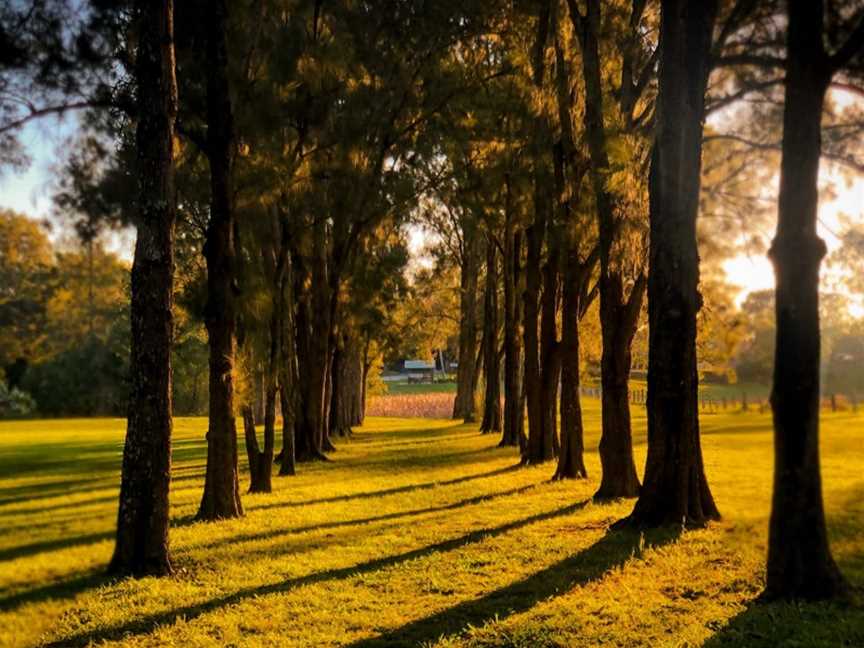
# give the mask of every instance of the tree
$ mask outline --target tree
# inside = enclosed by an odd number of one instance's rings
[[[0,211],[0,368],[5,371],[10,388],[18,387],[25,374],[28,364],[42,359],[46,342],[44,332],[47,327],[47,304],[50,299],[53,265],[51,245],[46,234],[37,222],[10,211]]]
[[[131,388],[126,438],[124,447],[115,550],[109,568],[110,573],[124,575],[163,575],[171,572],[168,535],[172,416],[171,353],[173,326],[173,259],[175,214],[174,159],[174,128],[177,111],[177,90],[173,41],[173,2],[140,0],[134,4],[138,23],[135,74],[137,93],[137,114],[136,145],[138,153],[138,234],[132,271],[131,322],[132,337],[130,359]]]
[[[851,61],[864,46],[864,10],[856,11],[854,30],[834,23],[831,28],[851,33],[832,55],[827,52],[824,41],[825,7],[822,2],[789,2],[782,153],[777,231],[769,253],[775,269],[777,334],[771,399],[775,434],[775,466],[765,595],[771,598],[827,598],[843,594],[848,588],[830,554],[824,516],[818,446],[820,384],[819,268],[827,248],[816,232],[818,201],[818,173],[821,150],[821,124],[825,94],[835,73]]]
[[[684,0],[663,0],[661,7],[659,92],[657,102],[657,133],[652,154],[649,177],[650,211],[650,238],[648,296],[649,326],[648,408],[648,451],[643,486],[633,511],[622,523],[640,526],[653,526],[667,524],[702,524],[719,516],[704,473],[698,423],[698,374],[696,352],[697,314],[702,302],[698,291],[699,269],[696,230],[700,182],[702,130],[714,24],[718,8],[716,0],[695,3]]]
[[[228,55],[226,39],[227,7],[225,0],[201,5],[206,32],[207,81],[206,86],[207,116],[207,136],[206,149],[210,167],[210,215],[203,252],[207,262],[207,300],[205,315],[210,351],[208,448],[204,490],[197,517],[203,521],[241,516],[243,511],[240,499],[237,460],[237,436],[233,397],[236,312],[235,278],[235,221],[232,190],[232,171],[235,142],[234,126],[228,76]]]
[[[638,210],[638,205],[629,204],[615,191],[609,139],[604,120],[602,65],[599,42],[602,18],[599,0],[587,1],[587,13],[583,15],[574,0],[568,0],[569,14],[580,43],[585,91],[585,130],[590,158],[590,173],[594,190],[598,223],[600,271],[599,287],[602,340],[601,376],[602,394],[602,431],[600,445],[602,480],[595,499],[609,499],[638,496],[640,486],[633,458],[629,403],[629,383],[632,344],[641,311],[647,280],[641,261],[641,250],[637,250],[636,275],[633,280],[626,275],[628,251],[623,243],[624,210]],[[619,147],[626,134],[638,141],[641,120],[650,110],[650,102],[645,102],[642,97],[653,73],[656,57],[640,41],[645,1],[633,4],[623,37],[617,40],[622,53],[620,86],[614,91],[620,103],[616,107],[624,124],[619,135]],[[630,164],[640,168],[638,154]],[[637,249],[643,246],[638,238]]]
[[[486,273],[484,291],[483,341],[485,382],[483,415],[480,428],[482,433],[502,432],[502,415],[500,389],[501,382],[498,326],[499,302],[498,296],[499,288],[498,257],[497,242],[491,233],[486,234]]]

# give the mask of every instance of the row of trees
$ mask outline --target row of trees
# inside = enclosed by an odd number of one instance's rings
[[[756,136],[783,130],[779,225],[772,252],[778,275],[774,403],[777,455],[768,586],[771,595],[826,596],[844,589],[828,552],[819,483],[817,434],[819,377],[818,269],[823,249],[815,232],[820,129],[825,94],[834,77],[852,82],[864,36],[859,7],[795,3],[678,0],[394,3],[385,10],[373,3],[269,0],[253,4],[158,1],[88,5],[83,20],[58,29],[67,36],[46,45],[69,54],[33,70],[15,58],[6,63],[54,98],[65,90],[43,80],[69,76],[68,91],[88,92],[90,136],[67,167],[70,183],[63,197],[92,223],[133,222],[138,230],[131,284],[130,401],[113,572],[167,574],[174,304],[178,294],[205,323],[209,348],[209,423],[206,479],[198,518],[211,520],[242,515],[235,416],[239,375],[252,375],[264,398],[264,448],[260,448],[249,408],[242,405],[253,490],[271,490],[277,399],[283,414],[281,473],[292,474],[296,461],[322,459],[362,416],[365,373],[386,339],[385,329],[402,286],[407,217],[440,234],[460,275],[459,376],[453,416],[474,421],[474,390],[485,383],[482,429],[502,432],[502,444],[518,446],[526,465],[558,458],[557,478],[584,477],[579,365],[581,321],[598,298],[603,396],[600,498],[639,497],[624,525],[702,524],[719,516],[705,476],[699,440],[697,328],[701,308],[697,213],[725,214],[759,200],[742,189],[755,173],[752,152],[778,148],[737,137],[738,147],[702,146],[725,135],[703,132],[706,116],[754,95],[783,110],[756,114]],[[633,341],[644,308],[648,310],[648,457],[642,485],[634,466],[627,392]],[[702,219],[714,246],[732,239],[727,222]],[[118,77],[94,80],[89,72],[107,59]],[[1,128],[3,134],[41,113],[37,107]],[[24,38],[19,47],[41,52],[46,42]],[[58,1],[44,6],[61,17],[70,6]],[[33,18],[11,10],[3,25]],[[844,139],[834,157],[847,158]],[[498,393],[503,365],[503,410]]]
[[[502,445],[519,445],[524,464],[559,458],[555,478],[585,477],[579,390],[579,324],[594,297],[599,297],[602,396],[601,481],[595,499],[638,497],[633,513],[618,525],[702,524],[719,516],[704,471],[699,440],[697,334],[699,324],[715,338],[699,345],[701,354],[725,350],[717,326],[704,322],[702,288],[712,300],[711,284],[701,283],[697,238],[718,235],[717,223],[705,220],[697,232],[697,212],[722,212],[752,203],[740,178],[757,174],[735,155],[772,148],[744,140],[747,148],[719,151],[710,144],[725,135],[703,131],[706,115],[774,87],[785,88],[785,97],[766,95],[783,109],[761,115],[763,135],[773,130],[796,134],[813,97],[819,98],[808,128],[815,131],[806,152],[795,135],[781,139],[780,225],[770,252],[778,274],[773,390],[777,452],[768,585],[769,595],[827,596],[845,589],[828,552],[821,501],[817,448],[819,387],[818,263],[801,251],[825,247],[816,237],[817,171],[822,152],[819,137],[825,94],[835,74],[849,86],[856,73],[862,44],[861,7],[848,11],[812,2],[808,20],[792,2],[786,34],[776,26],[782,8],[774,3],[661,3],[659,16],[651,2],[602,3],[539,2],[531,27],[503,38],[504,59],[518,61],[515,73],[499,81],[495,102],[503,126],[493,130],[480,115],[471,120],[460,151],[448,157],[454,186],[424,223],[450,245],[457,239],[461,279],[460,370],[454,417],[474,421],[473,396],[482,361],[486,387],[481,429],[503,429]],[[646,294],[648,309],[648,458],[641,486],[634,466],[627,392],[633,343]],[[828,15],[825,32],[835,52],[795,50],[796,19],[810,26],[809,39],[821,42],[822,15]],[[487,249],[480,349],[476,349],[478,309],[475,304],[483,247]],[[497,399],[500,356],[504,356],[504,416]],[[797,88],[790,80],[803,69],[820,71]],[[503,315],[504,344],[498,341],[498,314]],[[703,159],[709,185],[700,191]],[[527,404],[527,434],[522,416]],[[504,308],[495,306],[502,292]]]

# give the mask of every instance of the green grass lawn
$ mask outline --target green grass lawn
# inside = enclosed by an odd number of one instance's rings
[[[456,383],[452,381],[442,382],[432,382],[410,383],[406,381],[392,382],[387,382],[387,393],[396,395],[401,394],[449,393],[456,393]]]
[[[516,470],[514,450],[496,448],[497,438],[480,435],[474,426],[427,420],[373,419],[340,446],[331,463],[302,466],[298,477],[274,479],[273,495],[244,496],[245,518],[210,525],[191,522],[202,490],[205,455],[204,419],[179,419],[175,426],[172,549],[177,574],[171,578],[112,581],[101,575],[111,553],[124,422],[120,420],[56,420],[0,423],[0,645],[247,646],[571,646],[864,646],[864,608],[860,604],[758,604],[754,600],[762,589],[772,454],[769,414],[705,415],[703,441],[707,473],[724,520],[707,528],[683,533],[607,533],[608,525],[631,510],[632,501],[597,506],[589,502],[600,472],[596,453],[599,417],[597,400],[585,399],[590,481],[550,483],[551,465]],[[841,568],[856,586],[864,586],[864,418],[847,412],[825,416],[822,437],[825,496],[833,548]],[[635,409],[637,465],[644,465],[644,415]]]

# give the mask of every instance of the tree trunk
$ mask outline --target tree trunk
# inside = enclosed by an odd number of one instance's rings
[[[332,396],[330,412],[330,431],[332,435],[343,437],[351,436],[351,426],[360,424],[360,407],[359,403],[361,384],[361,362],[356,342],[350,334],[343,334],[342,344],[334,350],[334,355],[332,373]]]
[[[621,207],[607,185],[610,166],[603,116],[603,99],[598,37],[601,21],[599,0],[590,0],[587,4],[587,14],[583,20],[574,20],[582,49],[582,63],[585,86],[585,106],[584,121],[591,163],[590,170],[595,197],[598,223],[600,267],[600,317],[602,337],[601,375],[602,397],[602,426],[600,446],[602,473],[601,485],[594,498],[607,499],[638,496],[640,486],[634,463],[628,393],[632,341],[644,292],[644,279],[640,278],[633,286],[629,298],[625,298],[621,263],[612,258]]]
[[[526,229],[527,255],[525,271],[526,275],[526,285],[523,299],[524,303],[524,375],[528,417],[528,435],[526,451],[522,461],[532,464],[550,460],[554,455],[551,435],[547,435],[544,424],[543,411],[543,384],[542,380],[538,331],[539,319],[540,267],[540,250],[543,238],[543,230],[538,228],[545,226],[545,217],[541,215]],[[538,213],[543,214],[545,207],[542,203],[538,207]],[[543,190],[538,188],[537,193]]]
[[[237,438],[233,399],[234,394],[233,371],[235,349],[236,301],[234,286],[234,220],[231,185],[234,129],[229,87],[226,36],[227,10],[225,0],[218,0],[208,6],[206,13],[207,45],[207,144],[210,167],[211,206],[204,250],[208,271],[205,322],[208,333],[210,374],[208,448],[204,493],[197,516],[198,520],[213,520],[240,516],[244,513],[240,499],[237,460]]]
[[[832,76],[822,42],[822,2],[800,3],[790,2],[781,173],[777,232],[770,251],[776,274],[776,339],[773,387],[771,397],[775,437],[775,465],[767,567],[766,597],[820,599],[844,594],[848,588],[831,555],[826,532],[821,483],[818,436],[819,432],[820,374],[819,266],[827,248],[816,232],[818,203],[818,171],[821,152],[821,122],[824,97]]]
[[[504,274],[504,418],[503,433],[499,446],[524,446],[524,403],[522,399],[522,382],[521,378],[522,358],[521,341],[519,333],[521,318],[521,311],[519,307],[520,279],[521,237],[515,226],[509,177],[505,176],[505,223],[503,268]]]
[[[138,90],[136,142],[138,167],[139,222],[132,272],[130,378],[131,387],[123,457],[115,549],[109,567],[111,573],[119,575],[163,575],[171,572],[168,536],[172,417],[171,355],[173,324],[173,293],[175,202],[174,127],[177,110],[177,96],[173,36],[173,1],[169,0],[158,2],[139,0],[134,4],[138,22],[138,49],[135,72]]]
[[[582,311],[583,280],[578,255],[578,250],[571,248],[568,258],[568,267],[563,288],[561,358],[561,446],[555,479],[584,478],[588,476],[584,461],[584,437],[580,393],[579,325]]]
[[[457,373],[457,390],[454,402],[453,418],[471,422],[475,421],[476,381],[475,376],[477,349],[477,293],[480,258],[480,237],[475,225],[463,228],[464,248],[461,261],[460,286],[460,312],[459,349]]]
[[[326,347],[326,336],[313,333],[313,310],[311,290],[309,286],[311,279],[301,256],[295,254],[295,294],[297,298],[296,340],[298,374],[298,406],[296,410],[295,431],[295,440],[296,462],[302,462],[326,459],[321,446],[321,419],[323,415],[324,397],[324,367],[326,363],[326,348],[322,357],[321,346],[321,337],[325,338],[324,346]],[[320,330],[315,322],[314,331]]]
[[[551,444],[554,456],[557,456],[560,450],[557,429],[558,390],[561,372],[560,347],[557,336],[558,288],[558,252],[557,245],[553,240],[557,234],[550,223],[547,239],[548,260],[543,269],[543,277],[544,285],[542,299],[540,332],[541,366],[541,420],[546,444]]]
[[[496,247],[492,234],[487,234],[486,253],[486,281],[484,299],[484,319],[483,323],[485,386],[483,416],[480,429],[482,433],[501,432],[502,426],[502,417],[500,387],[500,364],[498,348],[498,267]]]
[[[639,526],[656,526],[669,523],[700,525],[719,516],[704,473],[698,423],[698,381],[696,348],[697,314],[702,302],[698,292],[699,266],[696,233],[700,180],[704,96],[708,79],[712,31],[717,11],[717,0],[694,3],[683,0],[663,0],[661,12],[661,54],[657,118],[658,130],[652,156],[649,178],[650,210],[649,298],[648,451],[643,487],[632,514],[621,523]]]
[[[272,469],[272,457],[266,457],[266,453],[261,451],[258,443],[253,408],[251,404],[244,404],[241,409],[244,426],[245,443],[250,475],[250,493],[272,491],[271,477]],[[265,417],[269,408],[265,402]]]
[[[282,476],[296,475],[295,458],[295,428],[294,401],[289,383],[289,379],[283,372],[283,376],[280,380],[279,393],[283,419],[282,442],[282,448],[279,454],[280,470],[278,475]]]
[[[639,278],[633,288],[629,302],[622,303],[621,275],[610,272],[611,276],[601,277],[600,284],[602,347],[601,364],[601,389],[602,429],[599,450],[602,471],[601,484],[594,497],[598,500],[637,497],[640,486],[634,463],[628,389],[631,364],[631,349],[645,288],[644,276]]]

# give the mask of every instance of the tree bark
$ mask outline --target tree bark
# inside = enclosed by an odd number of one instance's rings
[[[480,258],[480,237],[475,223],[463,228],[463,246],[460,277],[460,312],[459,349],[457,373],[457,386],[452,419],[462,419],[466,422],[474,422],[476,415],[476,382],[475,375],[477,351],[477,295]]]
[[[198,520],[213,520],[241,516],[243,511],[240,499],[237,460],[237,437],[233,399],[234,395],[233,370],[235,352],[236,298],[235,292],[234,219],[231,184],[234,137],[234,127],[228,77],[228,65],[226,37],[227,9],[225,0],[217,0],[208,5],[205,18],[207,37],[207,149],[210,165],[210,186],[211,194],[210,215],[204,248],[208,271],[205,321],[209,342],[209,427],[207,435],[208,449],[204,491],[197,516]]]
[[[584,462],[584,436],[580,392],[580,371],[579,326],[583,310],[583,284],[588,282],[582,277],[586,274],[579,259],[578,250],[571,247],[568,257],[567,269],[563,288],[561,358],[561,449],[554,479],[572,479],[587,478],[588,474]]]
[[[827,248],[817,233],[818,173],[821,150],[821,123],[824,98],[833,73],[823,46],[823,2],[789,3],[783,142],[777,231],[769,254],[774,264],[776,280],[776,343],[773,386],[771,397],[775,438],[775,465],[767,567],[766,597],[820,599],[846,594],[848,587],[831,555],[826,530],[821,484],[818,435],[819,431],[820,377],[819,267]]]
[[[696,235],[700,180],[704,98],[709,71],[712,32],[717,12],[717,0],[694,3],[683,0],[663,0],[661,10],[661,53],[657,115],[658,130],[652,156],[649,178],[650,209],[649,300],[648,451],[643,488],[632,513],[621,524],[649,527],[667,524],[699,525],[719,517],[704,471],[699,433],[698,408],[698,381],[696,349],[697,314],[702,302],[698,291],[699,265]]]
[[[545,198],[537,195],[545,192],[541,187],[535,187],[535,221],[526,229],[527,254],[525,270],[526,278],[523,300],[524,304],[524,375],[528,417],[528,439],[523,461],[529,464],[540,463],[551,459],[554,455],[552,436],[544,425],[543,394],[543,382],[540,355],[540,342],[538,332],[540,313],[540,288],[541,280],[540,259],[546,216]]]
[[[557,456],[560,450],[557,428],[558,389],[561,372],[560,346],[557,329],[559,269],[558,246],[555,242],[558,233],[550,222],[547,237],[547,250],[548,258],[543,270],[543,288],[541,312],[540,336],[541,388],[541,418],[545,440],[544,443],[551,443],[553,455]]]
[[[542,248],[550,215],[547,158],[550,140],[546,120],[542,115],[537,115],[533,120],[534,131],[532,137],[533,221],[526,229],[526,254],[523,333],[524,345],[524,379],[528,416],[528,440],[522,459],[525,464],[538,463],[549,460],[555,455],[551,430],[545,429],[543,410],[543,382],[539,333]],[[532,84],[536,95],[541,96],[543,92],[545,71],[545,54],[549,33],[552,3],[544,0],[539,7],[536,39],[532,56]]]
[[[241,409],[244,426],[245,443],[250,474],[250,493],[263,492],[272,492],[272,449],[268,458],[266,452],[262,452],[258,443],[254,417],[253,407],[249,404],[244,404]],[[269,415],[268,403],[265,403],[265,418]]]
[[[595,499],[611,499],[638,496],[640,486],[634,463],[628,392],[632,342],[644,293],[645,281],[640,277],[633,286],[629,297],[625,296],[624,286],[625,282],[620,261],[613,258],[617,226],[621,208],[616,197],[608,190],[607,179],[611,169],[607,148],[607,141],[603,118],[603,96],[598,37],[601,19],[599,0],[588,0],[587,15],[581,19],[577,7],[571,6],[571,15],[578,34],[582,50],[582,64],[585,87],[585,106],[584,121],[591,163],[590,170],[595,195],[599,238],[600,276],[599,284],[602,343],[601,372],[602,400],[602,428],[600,446],[602,473],[601,485],[595,495]]]
[[[361,424],[359,399],[361,390],[362,370],[359,350],[353,336],[349,334],[342,334],[342,343],[334,351],[332,374],[332,397],[330,411],[330,431],[332,435],[343,437],[351,436],[351,426]]]
[[[138,121],[136,131],[139,218],[131,284],[131,306],[130,397],[123,457],[115,549],[109,567],[111,573],[119,575],[164,575],[171,572],[169,549],[169,494],[171,459],[172,405],[171,355],[173,326],[173,294],[175,203],[175,167],[173,141],[178,99],[175,71],[172,0],[158,2],[139,0],[134,4],[138,22],[138,47],[136,63]]]
[[[297,299],[296,342],[298,373],[298,401],[295,424],[295,440],[296,462],[302,462],[326,459],[321,447],[321,419],[323,415],[324,397],[324,366],[326,362],[326,348],[322,357],[320,339],[327,336],[313,334],[312,294],[309,285],[312,281],[301,255],[295,253],[295,294]],[[316,323],[314,330],[320,330]],[[314,343],[318,337],[318,344]]]
[[[578,204],[580,187],[587,168],[586,160],[578,155],[573,135],[572,122],[573,111],[570,74],[557,28],[554,39],[556,59],[556,94],[561,132],[560,143],[553,148],[556,193],[559,223],[566,224],[562,238],[564,268],[562,292],[562,330],[560,346],[561,368],[561,389],[560,400],[561,422],[559,459],[553,480],[587,478],[587,470],[584,463],[584,436],[580,390],[580,370],[579,325],[597,291],[588,289],[598,258],[598,245],[594,246],[583,261],[580,251],[580,231],[575,227],[574,206]]]
[[[522,359],[521,340],[519,332],[521,321],[521,310],[519,306],[519,299],[521,280],[520,264],[521,252],[521,236],[516,227],[509,176],[505,176],[505,223],[503,264],[504,282],[504,410],[503,433],[499,446],[517,446],[521,449],[525,446],[523,389],[521,377]]]
[[[603,276],[602,261],[603,257],[601,244],[600,302],[602,341],[601,370],[601,394],[602,428],[599,449],[602,471],[601,484],[594,496],[597,500],[636,497],[639,493],[640,486],[634,463],[629,402],[629,380],[631,364],[631,350],[646,283],[644,275],[640,276],[632,288],[630,298],[625,301],[623,297],[622,276],[616,271]]]
[[[502,432],[502,416],[500,386],[500,369],[498,331],[498,284],[499,280],[496,244],[492,234],[487,234],[486,251],[486,272],[484,302],[484,318],[483,323],[485,386],[483,416],[480,429],[482,433]]]

